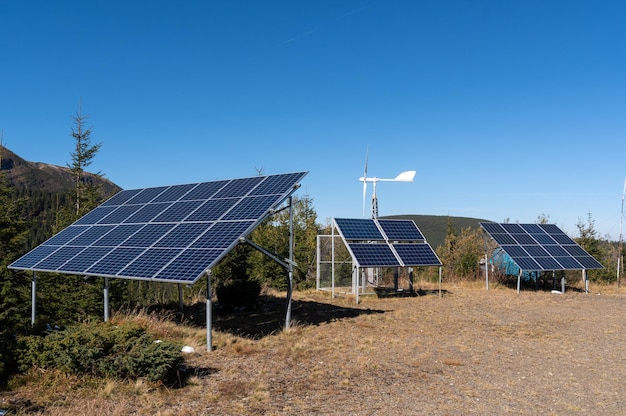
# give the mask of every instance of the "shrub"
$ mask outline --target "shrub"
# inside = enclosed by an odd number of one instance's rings
[[[170,342],[155,342],[154,338],[138,325],[134,324],[114,325],[107,323],[92,323],[72,326],[62,331],[54,332],[44,337],[36,336],[23,337],[20,341],[20,349],[18,353],[18,361],[22,372],[33,366],[43,368],[57,368],[70,374],[84,374],[99,377],[111,377],[121,379],[130,379],[145,378],[152,382],[160,381],[167,384],[173,384],[177,379],[178,369],[183,361],[179,346]]]

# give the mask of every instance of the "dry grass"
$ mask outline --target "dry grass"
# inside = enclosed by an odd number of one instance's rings
[[[190,373],[184,388],[168,388],[138,381],[95,380],[69,376],[53,371],[34,371],[13,382],[14,390],[0,394],[0,408],[12,408],[16,414],[65,415],[69,414],[110,415],[148,414],[169,415],[202,415],[383,414],[394,415],[421,414],[625,414],[626,356],[622,338],[626,330],[626,293],[617,293],[614,287],[592,287],[590,295],[574,291],[561,295],[529,290],[518,294],[513,290],[496,286],[487,292],[480,285],[449,284],[442,298],[434,294],[410,298],[388,298],[362,297],[359,306],[350,298],[331,299],[327,292],[296,293],[292,315],[296,324],[286,331],[281,330],[284,320],[284,297],[268,298],[261,310],[217,315],[213,335],[215,351],[206,352],[204,328],[191,319],[185,324],[168,316],[143,313],[116,315],[115,320],[137,319],[165,338],[183,340],[198,351],[186,357]]]

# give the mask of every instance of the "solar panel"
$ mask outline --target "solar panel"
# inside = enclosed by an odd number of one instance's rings
[[[290,195],[297,189],[297,184],[308,172],[292,173],[179,185],[121,191],[54,236],[9,265],[10,269],[54,272],[184,283],[193,283],[207,270],[224,257],[239,241],[240,237],[246,236]]]
[[[378,222],[382,228],[388,240],[401,241],[421,241],[425,239],[416,225],[412,220],[400,220],[378,219]]]
[[[529,271],[600,269],[605,268],[601,264],[554,224],[544,224],[480,223],[481,227],[494,239],[506,253],[522,270]]]
[[[404,266],[442,266],[441,262],[432,249],[428,244],[395,243],[392,246],[398,254]]]
[[[384,238],[374,220],[370,219],[357,219],[335,218],[335,222],[344,239],[349,240],[384,241]]]
[[[388,244],[380,243],[349,243],[348,246],[355,259],[360,267],[397,267],[401,265],[391,248]]]
[[[359,267],[369,267],[426,266],[441,265],[440,261],[416,225],[413,220],[383,219],[358,219],[334,218],[335,224],[345,244],[349,247],[354,259]]]

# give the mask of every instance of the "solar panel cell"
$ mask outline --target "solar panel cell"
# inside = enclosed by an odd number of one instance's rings
[[[99,206],[85,215],[74,223],[73,225],[91,225],[95,224],[117,209],[117,206]]]
[[[498,244],[503,245],[512,245],[517,244],[517,241],[509,234],[498,233],[490,235],[492,236],[492,237]]]
[[[236,222],[222,222],[214,224],[211,228],[191,245],[191,248],[216,248],[225,249],[229,247],[241,237],[245,237],[251,229],[255,221],[238,221]]]
[[[140,192],[124,203],[126,204],[146,204],[150,202],[167,189],[167,187],[157,187],[153,188],[148,188],[144,189]]]
[[[179,249],[151,248],[145,251],[127,266],[117,273],[122,276],[150,279],[167,264],[179,254],[183,250]]]
[[[59,246],[52,246],[40,245],[23,256],[11,264],[11,267],[18,269],[34,269],[35,266],[44,259],[59,249]]]
[[[92,244],[97,240],[104,236],[109,232],[116,227],[113,225],[108,225],[104,226],[95,226],[91,227],[87,230],[67,243],[67,245],[80,246],[88,246]]]
[[[148,203],[127,218],[122,221],[124,223],[144,223],[152,221],[158,215],[171,206],[171,203]]]
[[[501,234],[506,233],[506,231],[501,225],[496,223],[492,223],[480,222],[480,226],[484,229],[490,234],[495,234],[493,233]]]
[[[55,245],[60,246],[65,244],[73,239],[90,228],[89,226],[71,226],[64,229],[60,232],[43,243],[43,244],[48,245]]]
[[[119,192],[109,199],[99,206],[115,206],[123,204],[134,196],[142,191],[142,189],[136,189],[134,190],[124,190]]]
[[[191,190],[179,199],[184,200],[205,200],[210,199],[222,188],[230,181],[215,181],[213,182],[199,183]]]
[[[264,177],[259,176],[255,177],[232,180],[216,193],[215,198],[224,198],[239,197],[243,197],[248,195],[252,189],[265,179]]]
[[[59,269],[62,265],[82,251],[84,247],[65,246],[59,248],[54,254],[44,259],[36,265],[37,268],[43,270],[49,270],[53,271]]]
[[[208,265],[212,264],[219,256],[223,254],[223,250],[219,249],[188,249],[183,252],[156,275],[156,280],[171,281],[194,281],[201,276],[206,269]]]
[[[202,205],[188,216],[184,221],[193,222],[209,222],[218,220],[230,209],[241,200],[238,198],[229,198],[225,199],[218,199],[208,200]]]
[[[184,185],[178,185],[170,187],[155,198],[152,202],[156,203],[161,202],[173,202],[177,201],[183,197],[188,192],[198,184],[186,184]]]
[[[94,246],[111,247],[119,246],[127,239],[131,236],[135,234],[138,230],[144,227],[144,224],[125,224],[116,226],[113,230],[108,233],[104,235],[93,243]]]

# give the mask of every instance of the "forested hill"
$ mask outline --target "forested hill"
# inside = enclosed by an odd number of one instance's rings
[[[479,228],[479,222],[490,222],[489,220],[465,217],[436,216],[432,215],[398,215],[394,216],[386,216],[382,218],[410,219],[414,221],[423,234],[429,244],[434,248],[440,247],[444,243],[449,223],[458,235],[462,230],[469,227],[474,228]]]
[[[28,161],[4,147],[0,146],[1,159],[0,166],[1,170],[5,173],[9,186],[19,189],[26,189],[54,193],[65,192],[73,189],[74,183],[71,171],[69,168],[39,162],[34,162]],[[87,180],[92,181],[97,184],[102,185],[103,191],[106,195],[110,195],[119,191],[121,188],[106,178],[87,173],[86,176]]]
[[[3,175],[9,188],[13,190],[12,195],[16,198],[25,200],[25,219],[31,223],[30,231],[26,249],[32,248],[52,235],[52,229],[56,219],[56,213],[63,207],[70,203],[71,195],[75,188],[74,178],[69,168],[38,162],[28,161],[4,147],[0,146],[0,171]],[[85,177],[88,182],[98,185],[103,200],[118,192],[121,188],[104,177],[86,173]]]

